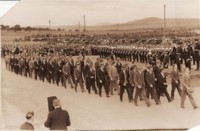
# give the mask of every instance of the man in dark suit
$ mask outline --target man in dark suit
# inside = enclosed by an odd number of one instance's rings
[[[171,102],[172,101],[167,91],[167,86],[166,77],[163,71],[163,69],[161,69],[159,75],[158,73],[158,78],[157,78],[159,90],[158,95],[158,99],[160,102],[160,98],[161,92],[163,92],[167,98],[168,102]]]
[[[102,97],[101,90],[102,92],[102,87],[103,85],[106,93],[106,96],[109,97],[109,89],[106,88],[105,84],[106,76],[106,72],[104,68],[104,64],[102,62],[98,65],[100,65],[100,68],[97,70],[96,79],[99,91],[99,96]]]
[[[130,73],[125,70],[128,68],[126,64],[122,66],[122,69],[119,75],[119,79],[120,91],[120,99],[122,103],[123,99],[123,95],[125,88],[128,96],[129,102],[131,102],[131,97],[130,96],[128,87],[130,83],[129,82],[129,75],[128,77],[129,74]]]
[[[147,92],[147,96],[149,99],[149,94],[152,93],[154,99],[156,104],[159,104],[158,97],[156,92],[155,83],[155,78],[152,67],[153,66],[149,65],[147,66],[146,79]]]
[[[95,94],[97,94],[97,90],[95,84],[95,73],[96,75],[94,68],[93,70],[93,65],[92,64],[88,65],[90,66],[88,72],[87,71],[88,79],[88,91],[89,95],[91,91],[91,86],[92,88],[95,92]]]
[[[28,112],[26,115],[26,117],[27,121],[23,124],[20,126],[20,130],[34,130],[34,126],[32,124],[34,120],[34,112]]]
[[[61,107],[60,101],[58,99],[54,99],[53,101],[53,105],[55,109],[53,111],[49,112],[48,117],[44,124],[44,126],[50,128],[50,130],[67,130],[67,126],[70,126],[71,122],[70,123],[70,118],[68,112],[66,110],[62,110]]]

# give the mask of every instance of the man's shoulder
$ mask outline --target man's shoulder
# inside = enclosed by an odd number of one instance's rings
[[[34,128],[32,124],[27,122],[23,123],[20,127],[21,130],[34,130]]]

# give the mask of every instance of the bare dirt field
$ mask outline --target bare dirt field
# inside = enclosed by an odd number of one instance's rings
[[[25,122],[25,115],[27,111],[34,111],[35,115],[35,119],[34,124],[36,130],[49,130],[43,126],[43,124],[47,117],[48,112],[47,103],[47,97],[52,96],[57,96],[61,100],[62,108],[67,110],[69,112],[71,120],[71,126],[67,129],[72,130],[106,130],[139,129],[183,129],[190,128],[195,126],[200,125],[200,108],[194,110],[191,105],[187,97],[185,104],[185,109],[180,109],[180,98],[176,90],[175,99],[172,103],[168,103],[166,97],[161,97],[161,105],[156,105],[154,101],[150,99],[152,106],[147,108],[143,100],[138,102],[139,106],[137,107],[132,103],[128,103],[128,99],[126,94],[124,94],[124,101],[120,103],[119,97],[116,92],[110,98],[106,98],[103,91],[103,97],[101,98],[93,92],[90,95],[86,92],[82,93],[79,87],[77,94],[73,89],[69,88],[70,86],[66,89],[61,86],[58,86],[54,84],[50,84],[46,82],[38,81],[20,76],[6,70],[3,59],[1,59],[1,116],[2,120],[0,130],[15,130],[19,129],[20,125]],[[200,105],[200,84],[198,75],[194,75],[192,81],[192,85],[195,86],[195,91],[193,95],[196,101],[197,105]],[[170,91],[171,89],[170,83],[167,90]],[[168,84],[170,82],[168,77]],[[194,72],[194,74],[198,72]]]

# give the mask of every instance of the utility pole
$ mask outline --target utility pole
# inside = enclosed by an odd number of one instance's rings
[[[80,33],[80,21],[78,21],[78,30]]]
[[[164,37],[166,34],[166,5],[164,3]]]
[[[86,24],[85,19],[85,15],[83,15],[84,23],[84,27],[83,32],[87,31],[86,30]]]
[[[51,21],[49,19],[49,30],[51,27]]]

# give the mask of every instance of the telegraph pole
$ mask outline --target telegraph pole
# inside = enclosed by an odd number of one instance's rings
[[[83,15],[84,23],[84,27],[83,32],[87,31],[86,30],[86,24],[85,19],[85,15]]]
[[[80,21],[78,21],[78,29],[80,32]]]
[[[49,30],[51,27],[51,21],[49,19]]]
[[[166,29],[166,5],[164,3],[164,35],[165,37]]]

